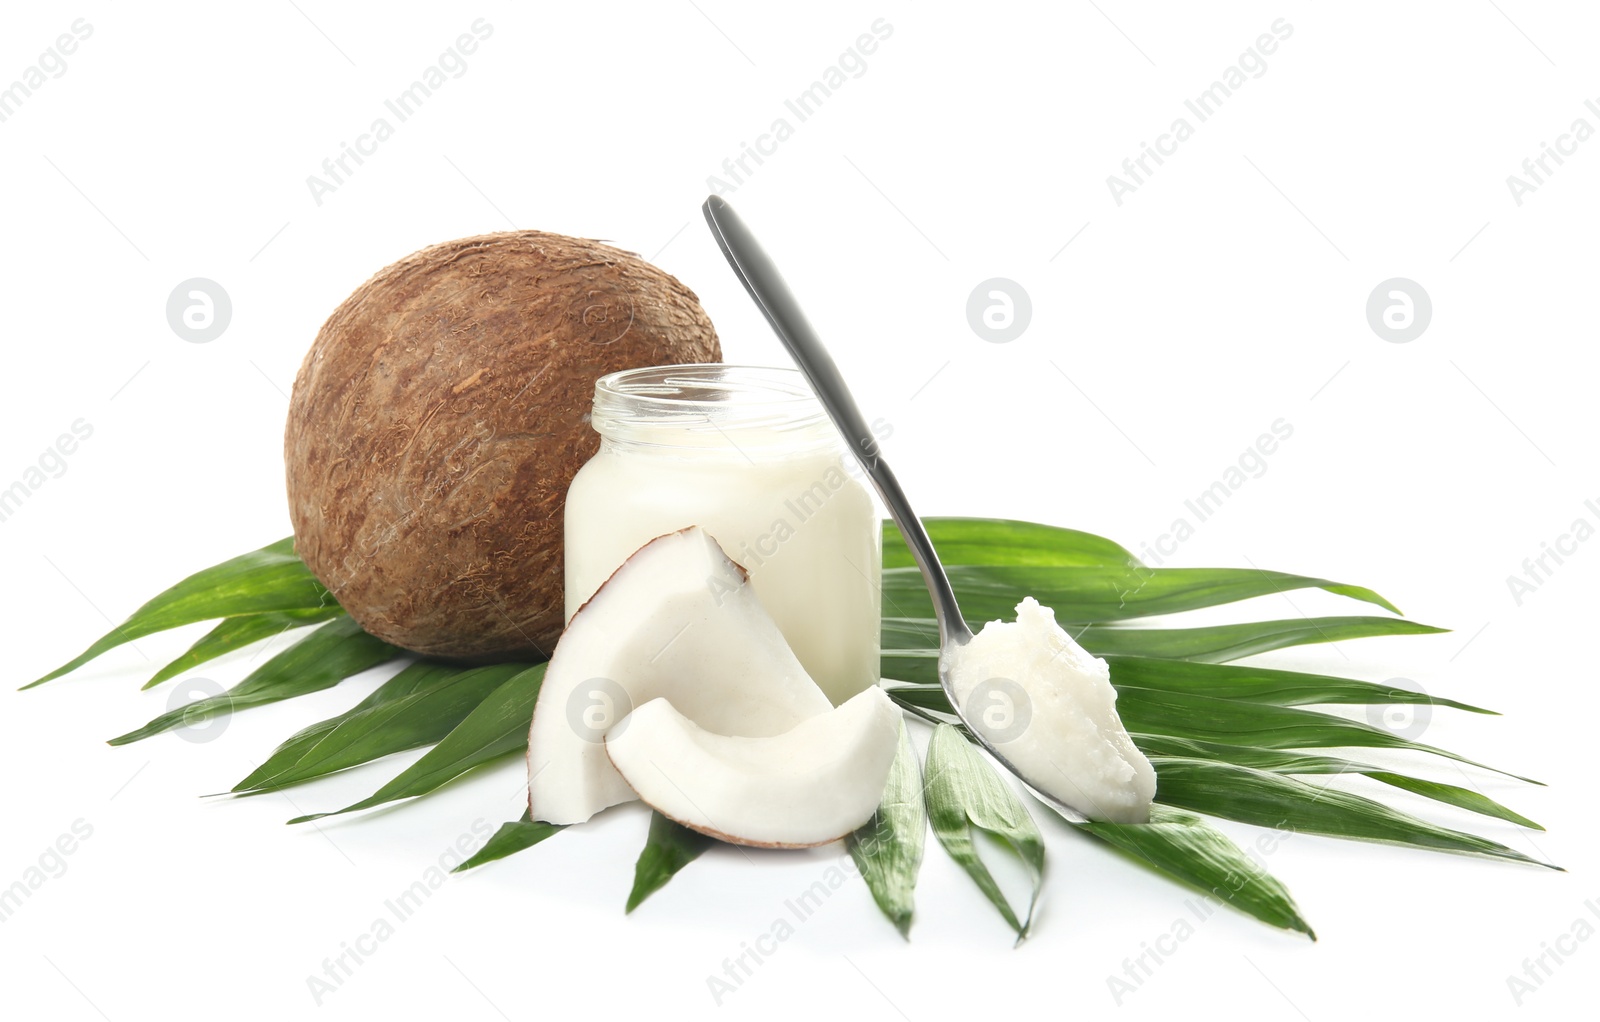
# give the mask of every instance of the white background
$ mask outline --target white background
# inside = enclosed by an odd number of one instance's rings
[[[1438,710],[1423,738],[1551,783],[1538,789],[1433,762],[1431,776],[1481,788],[1550,827],[1533,835],[1435,807],[1418,810],[1567,866],[1570,873],[1301,836],[1268,858],[1320,934],[1318,944],[1218,911],[1118,1008],[1105,980],[1186,914],[1188,894],[1048,821],[1050,873],[1033,940],[1013,952],[1008,929],[930,839],[912,943],[895,936],[857,883],[835,897],[720,1008],[730,1016],[950,1018],[977,1012],[1144,1018],[1173,1012],[1325,1020],[1365,1011],[1493,1018],[1516,1009],[1506,983],[1600,898],[1593,842],[1594,627],[1600,543],[1590,541],[1518,605],[1506,581],[1583,516],[1595,524],[1593,251],[1600,141],[1588,141],[1518,206],[1505,180],[1578,118],[1600,90],[1595,11],[1574,3],[1160,5],[1122,3],[930,5],[543,4],[85,3],[8,5],[0,35],[0,84],[19,74],[80,16],[94,33],[0,128],[5,320],[0,486],[11,484],[78,418],[95,433],[0,529],[8,675],[18,685],[56,665],[171,580],[287,533],[280,460],[285,391],[326,313],[377,268],[427,243],[518,225],[606,239],[654,258],[700,293],[734,362],[783,362],[698,217],[708,180],[882,16],[894,35],[730,197],[784,265],[869,412],[894,424],[888,452],[924,513],[986,514],[1072,524],[1142,549],[1280,416],[1295,435],[1167,564],[1268,566],[1369,584],[1449,635],[1316,646],[1261,661],[1412,684],[1504,711],[1499,719]],[[518,815],[520,771],[511,764],[400,808],[308,829],[281,821],[366,794],[399,768],[389,761],[279,796],[209,803],[294,729],[351,705],[378,677],[238,716],[219,742],[102,743],[165,709],[168,694],[137,685],[193,635],[152,637],[44,690],[2,695],[0,885],[9,885],[81,817],[94,833],[0,930],[4,1014],[19,1018],[284,1018],[318,1011],[306,985],[458,836]],[[621,911],[647,815],[626,810],[444,887],[320,1006],[329,1017],[543,1017],[587,1007],[676,1018],[715,1011],[706,983],[840,855],[708,853],[628,919]],[[320,207],[305,182],[480,16],[495,29],[468,64]],[[1120,207],[1105,182],[1281,17],[1294,34]],[[233,324],[215,343],[188,344],[167,327],[163,306],[177,282],[212,277],[232,294]],[[1408,345],[1381,340],[1365,321],[1368,292],[1395,275],[1419,281],[1433,298],[1432,325]],[[1021,339],[992,345],[968,328],[967,294],[991,276],[1019,281],[1035,310]],[[1600,940],[1588,940],[1521,1005],[1530,1018],[1592,1012]],[[1273,617],[1365,611],[1321,593],[1232,610]],[[249,670],[247,654],[205,672],[228,684]]]

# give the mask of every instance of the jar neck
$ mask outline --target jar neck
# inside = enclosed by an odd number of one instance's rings
[[[656,452],[713,456],[721,454],[753,460],[826,452],[840,448],[840,436],[799,371],[789,369],[702,364],[628,370],[602,377],[596,384],[591,423],[602,439],[602,449],[629,452]]]
[[[739,464],[768,462],[782,459],[845,456],[846,450],[838,436],[821,435],[801,442],[800,438],[789,438],[780,443],[767,439],[756,442],[746,442],[751,439],[730,431],[719,443],[707,442],[684,443],[675,435],[665,435],[660,441],[635,434],[626,436],[600,435],[600,452],[634,456],[645,455],[713,460],[720,459]]]

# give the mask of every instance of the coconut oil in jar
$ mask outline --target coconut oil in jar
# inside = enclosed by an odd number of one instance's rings
[[[836,705],[879,681],[881,526],[876,507],[839,435],[798,370],[708,364],[655,367],[612,373],[596,382],[591,423],[602,439],[598,453],[578,471],[568,490],[564,514],[565,610],[568,620],[637,549],[657,537],[696,524],[716,538],[730,558],[747,568],[752,586],[806,670]]]

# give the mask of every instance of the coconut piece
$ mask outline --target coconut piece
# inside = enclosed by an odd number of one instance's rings
[[[956,700],[968,724],[988,740],[1028,784],[1076,809],[1090,819],[1122,823],[1147,822],[1157,780],[1150,762],[1134,744],[1120,720],[1106,662],[1091,655],[1056,623],[1054,612],[1028,596],[1018,605],[1016,622],[989,621],[971,641],[944,654]]]
[[[624,724],[607,735],[604,746],[613,764],[637,795],[659,813],[691,829],[731,843],[762,847],[805,848],[837,840],[867,823],[879,805],[898,746],[901,715],[883,690],[874,686],[827,712],[802,721],[786,732],[770,737],[747,737],[713,733],[682,714],[666,699],[657,698],[635,709]]]
[[[664,696],[687,718],[716,733],[755,736],[778,735],[832,707],[828,698],[804,670],[748,582],[748,576],[704,530],[695,527],[655,539],[633,554],[573,617],[548,665],[536,704],[529,739],[530,807],[533,819],[562,825],[582,822],[607,806],[634,799],[634,792],[608,761],[603,744],[607,732],[623,733],[631,724],[630,710]]]
[[[392,644],[429,656],[475,660],[541,658],[553,648],[564,623],[562,523],[566,489],[576,471],[598,448],[599,439],[587,423],[595,380],[606,373],[641,366],[720,361],[721,351],[713,327],[690,289],[635,255],[591,241],[531,230],[465,238],[424,249],[382,270],[343,302],[323,325],[298,374],[290,403],[285,442],[287,489],[298,555],[363,629]]]

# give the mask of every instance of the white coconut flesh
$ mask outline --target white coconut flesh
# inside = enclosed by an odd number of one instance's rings
[[[1134,745],[1120,719],[1106,661],[1091,655],[1056,623],[1054,612],[1029,596],[1018,605],[1016,622],[991,621],[966,645],[944,653],[943,669],[948,670],[956,700],[969,724],[992,744],[1028,784],[1078,810],[1090,819],[1123,823],[1147,823],[1157,778],[1149,761]]]
[[[749,585],[745,573],[705,531],[695,527],[651,541],[626,561],[569,622],[549,662],[535,709],[529,737],[530,807],[533,819],[558,824],[577,824],[610,806],[636,797],[606,756],[605,733],[649,701],[663,697],[686,719],[714,734],[762,737],[779,735],[833,708],[828,698],[805,671]]]
[[[769,738],[720,735],[696,724],[665,699],[656,699],[635,709],[624,725],[607,736],[606,749],[614,765],[640,798],[661,814],[685,826],[732,843],[764,847],[809,847],[837,840],[866,824],[879,804],[898,746],[900,713],[881,688],[861,692],[834,709],[802,721],[787,732]]]

